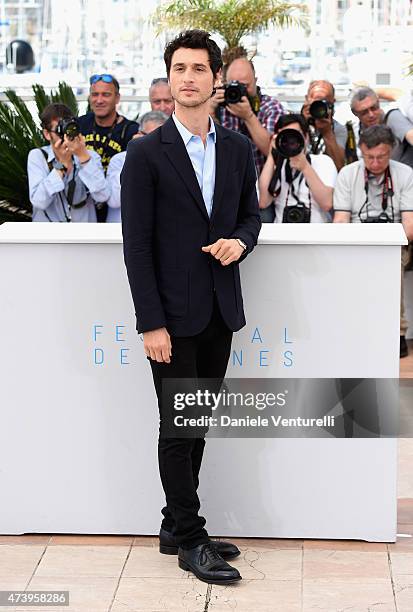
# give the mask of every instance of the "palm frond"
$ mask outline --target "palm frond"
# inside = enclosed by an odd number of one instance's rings
[[[31,213],[32,208],[29,198],[27,170],[27,159],[29,151],[44,144],[43,136],[29,109],[21,98],[12,90],[5,92],[10,103],[0,102],[0,224],[6,220],[26,220]],[[78,107],[76,99],[71,87],[64,82],[60,82],[57,90],[48,95],[42,85],[34,85],[33,90],[37,109],[40,114],[49,103],[58,102],[66,104],[72,111],[74,115],[78,115]]]
[[[242,38],[247,35],[257,33],[267,28],[271,25],[282,28],[295,25],[302,26],[307,25],[306,9],[303,5],[275,0],[222,0],[176,0],[165,5],[161,5],[154,14],[153,19],[159,33],[164,28],[200,28],[220,35],[225,41],[228,48],[238,47]]]

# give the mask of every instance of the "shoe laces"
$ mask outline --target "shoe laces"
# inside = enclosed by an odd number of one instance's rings
[[[205,560],[207,559],[210,561],[222,561],[222,557],[221,556],[216,549],[216,548],[211,541],[210,543],[206,543],[204,547],[203,548],[202,553]]]

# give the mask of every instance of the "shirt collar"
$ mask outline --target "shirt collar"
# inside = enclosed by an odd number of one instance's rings
[[[172,118],[184,142],[185,146],[187,146],[191,139],[196,136],[189,131],[177,118],[175,112],[172,114]],[[211,117],[209,117],[209,130],[207,136],[207,138],[211,136],[213,139],[214,143],[216,143],[216,134],[215,125]]]

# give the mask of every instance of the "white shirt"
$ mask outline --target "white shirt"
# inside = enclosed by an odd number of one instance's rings
[[[310,154],[311,164],[314,170],[324,184],[328,187],[334,188],[337,175],[337,171],[334,163],[330,157],[323,154],[316,155]],[[281,174],[281,189],[279,195],[274,199],[275,209],[275,223],[282,223],[284,210],[286,203],[288,194],[288,206],[297,204],[296,200],[291,194],[291,188],[289,192],[289,186],[285,179],[285,164]],[[322,210],[312,194],[311,195],[311,223],[322,223],[329,222],[331,219],[330,215]],[[297,198],[307,206],[309,206],[309,191],[304,178],[301,174],[302,181],[299,177],[294,180],[294,187]]]
[[[383,211],[382,204],[383,183],[384,175],[376,177],[370,175],[368,183],[368,197],[366,205],[365,176],[365,167],[363,159],[343,167],[338,176],[336,187],[334,193],[334,210],[347,212],[351,213],[351,223],[358,223],[366,220],[367,216],[376,218]],[[405,164],[391,159],[389,165],[394,195],[388,198],[386,213],[396,223],[401,223],[401,212],[413,212],[413,170]]]
[[[106,223],[114,223],[121,222],[121,211],[120,190],[121,192],[120,176],[126,157],[126,151],[115,154],[111,159],[108,168],[106,178],[110,191],[110,196],[108,200],[108,210]]]

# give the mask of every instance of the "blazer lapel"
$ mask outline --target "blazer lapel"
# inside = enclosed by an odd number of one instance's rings
[[[209,221],[208,215],[199,184],[191,161],[183,141],[171,116],[161,128],[161,136],[164,146],[163,148],[166,155],[183,181],[190,194],[193,198],[204,216]]]
[[[221,201],[225,185],[227,181],[231,158],[230,153],[230,148],[228,134],[219,125],[215,124],[216,132],[216,160],[215,183],[211,220],[212,220]]]

